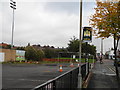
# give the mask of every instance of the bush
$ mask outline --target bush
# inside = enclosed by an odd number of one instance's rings
[[[55,50],[54,49],[46,48],[44,49],[45,57],[46,58],[53,58],[57,56],[57,54]]]
[[[38,61],[42,61],[42,59],[44,56],[44,52],[42,50],[38,49],[35,48],[31,46],[27,46],[25,49],[26,53],[25,54],[25,58],[28,60]]]

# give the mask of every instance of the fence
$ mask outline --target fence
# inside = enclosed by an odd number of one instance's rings
[[[51,80],[41,85],[34,88],[33,90],[55,90],[63,88],[71,89],[72,88],[77,88],[78,83],[78,79],[79,67],[75,68],[74,69],[67,72],[59,76],[54,79]]]
[[[81,66],[81,70],[82,80],[85,80],[86,76],[86,64],[84,64]]]
[[[50,80],[47,82],[34,88],[33,90],[56,90],[64,88],[65,90],[65,88],[70,90],[74,88],[75,89],[77,89],[78,81],[78,79],[79,67],[75,68],[74,69],[67,72],[59,76],[54,79]],[[91,65],[88,61],[90,57],[86,58],[87,62],[81,66],[81,69],[82,81],[85,81],[88,75],[90,70],[92,69],[91,66],[94,62],[93,62]]]

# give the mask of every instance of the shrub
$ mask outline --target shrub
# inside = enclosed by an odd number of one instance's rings
[[[31,46],[27,46],[25,49],[26,53],[25,52],[25,57],[27,60],[40,61],[41,61],[44,56],[44,52],[42,50],[38,49],[35,48]]]

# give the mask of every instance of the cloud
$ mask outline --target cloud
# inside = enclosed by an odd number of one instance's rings
[[[71,37],[74,35],[75,35],[76,37],[77,33],[76,31],[79,29],[78,26],[79,16],[73,13],[74,14],[69,14],[66,12],[50,12],[46,9],[44,8],[46,4],[47,3],[20,3],[17,5],[17,9],[15,12],[15,22],[14,39],[14,44],[16,45],[20,45],[18,44],[24,45],[28,43],[33,43],[31,44],[38,43],[39,43],[43,45],[46,44],[54,45],[58,47],[58,46],[62,47],[66,46],[69,39]],[[8,3],[5,3],[5,5],[7,8],[7,9],[4,8],[3,15],[4,15],[3,19],[3,27],[4,29],[2,33],[3,33],[3,41],[8,42],[10,43],[11,35],[11,21],[12,14],[9,14],[8,13],[8,7],[7,7]],[[6,24],[8,25],[6,28]],[[9,12],[10,13],[10,9]]]
[[[56,47],[67,47],[67,44],[72,36],[75,36],[79,38],[79,2],[58,2],[41,2],[34,0],[36,1],[31,0],[29,1],[23,0],[25,1],[17,0],[17,8],[15,11],[15,21],[14,40],[14,44],[18,46],[20,45],[22,46],[26,46],[28,42],[29,43],[34,44],[48,45],[52,45]],[[0,9],[0,17],[0,21],[2,17],[2,22],[0,22],[0,23],[2,26],[2,31],[0,31],[1,34],[2,32],[2,40],[0,41],[4,42],[11,43],[11,33],[12,15],[12,10],[9,6],[9,0],[4,0],[6,1],[2,2],[2,9]],[[89,26],[89,16],[94,13],[93,7],[94,9],[95,4],[94,2],[90,2],[88,3],[84,2],[83,5],[83,27],[85,26]],[[97,46],[97,50],[100,51],[100,40],[98,39],[94,39],[93,37],[93,41],[92,43]],[[111,39],[104,42],[106,43],[105,45],[110,42],[111,42]],[[109,48],[106,46],[105,46],[105,50],[109,50],[107,49],[111,48],[110,43]]]
[[[105,55],[105,52],[111,49],[112,47],[113,49],[113,38],[111,37],[109,38],[107,38],[103,40],[103,52]],[[92,44],[93,43],[96,47],[97,45],[96,49],[97,47],[97,52],[100,53],[101,51],[101,38],[96,38],[93,36]]]
[[[80,2],[80,0],[14,0],[12,1],[23,2]],[[93,2],[95,0],[83,0],[83,2]],[[9,2],[9,0],[1,0],[1,2]]]

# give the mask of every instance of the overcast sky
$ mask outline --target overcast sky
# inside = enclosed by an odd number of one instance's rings
[[[68,2],[68,0],[58,0],[54,1],[56,0],[13,0],[16,1],[17,5],[15,12],[15,20],[14,39],[14,45],[19,46],[26,46],[29,42],[32,46],[32,44],[40,44],[41,46],[46,45],[50,45],[57,47],[67,47],[67,45],[71,37],[76,36],[78,39],[79,37],[79,0],[69,0],[72,2]],[[2,37],[1,42],[9,43],[10,45],[11,41],[12,33],[11,29],[12,21],[12,10],[10,7],[10,1],[8,0],[4,0],[0,1],[0,20],[2,20],[0,23],[0,25],[2,25],[0,32],[1,35],[2,33]],[[85,27],[85,26],[89,26],[89,18],[91,14],[94,14],[95,0],[82,0],[87,2],[83,2],[83,22],[82,26]],[[112,47],[113,42],[112,38],[111,38],[104,40],[104,52],[108,50]],[[91,44],[92,44],[96,45],[98,53],[99,51],[100,53],[101,45],[101,39],[95,39],[94,36]]]

